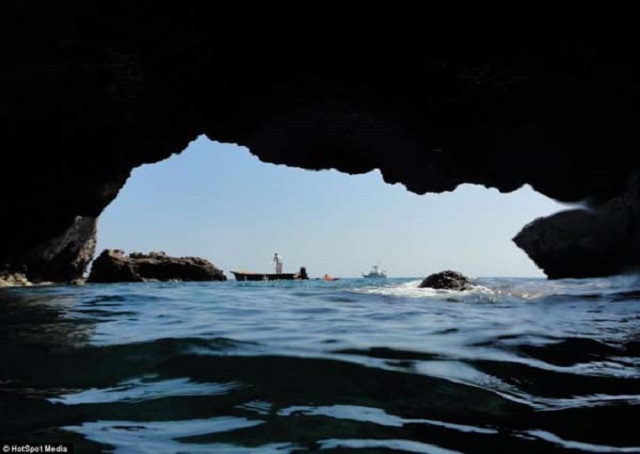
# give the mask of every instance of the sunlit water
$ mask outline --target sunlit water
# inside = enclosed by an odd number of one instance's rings
[[[242,283],[156,283],[8,289],[0,291],[0,442],[70,442],[78,452],[221,452],[225,453],[314,452],[640,452],[640,280],[634,276],[608,279],[549,281],[529,279],[479,279],[475,289],[461,293],[418,289],[415,279]]]

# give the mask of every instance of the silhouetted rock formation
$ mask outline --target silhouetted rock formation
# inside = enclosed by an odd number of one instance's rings
[[[626,193],[611,200],[596,210],[579,209],[561,212],[548,217],[537,219],[523,228],[513,240],[545,273],[550,278],[575,278],[613,275],[638,270],[640,258],[640,177],[633,177]]]
[[[52,281],[57,282],[69,282],[82,276],[87,266],[94,257],[96,244],[97,226],[97,220],[93,217],[85,217],[77,216],[69,227],[56,237],[32,247],[24,256],[26,260],[25,268],[30,280],[34,282]]]
[[[2,146],[8,158],[0,168],[0,192],[3,196],[3,234],[7,241],[0,242],[0,261],[16,269],[25,264],[39,279],[68,280],[79,276],[73,252],[66,253],[65,238],[78,219],[96,218],[116,196],[134,167],[166,159],[203,133],[213,140],[242,144],[263,161],[313,169],[334,168],[354,175],[379,168],[386,183],[401,183],[415,193],[450,191],[461,183],[475,183],[511,192],[527,182],[543,194],[568,202],[589,198],[596,205],[621,192],[629,171],[639,165],[631,150],[636,148],[639,54],[633,44],[636,26],[633,21],[602,20],[598,9],[591,19],[579,17],[590,8],[588,4],[567,15],[554,11],[548,24],[531,14],[469,12],[414,11],[410,8],[367,5],[354,15],[326,4],[312,15],[292,5],[265,4],[268,14],[243,2],[225,2],[210,15],[211,4],[186,0],[177,5],[158,2],[29,2],[10,0],[3,5],[4,16],[30,20],[12,20],[4,30],[9,37],[2,55]],[[58,258],[53,269],[49,265],[50,256]],[[93,241],[89,231],[83,232],[87,241]]]
[[[427,277],[420,283],[419,288],[426,288],[441,289],[452,290],[466,290],[472,287],[469,278],[458,272],[447,270],[433,274]]]
[[[195,257],[185,257],[179,258],[167,256],[164,252],[152,252],[148,254],[133,253],[126,257],[123,250],[104,250],[93,264],[88,281],[98,283],[129,282],[158,281],[223,281],[227,279],[223,273],[207,260]]]

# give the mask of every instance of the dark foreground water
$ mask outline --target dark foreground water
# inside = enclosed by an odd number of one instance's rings
[[[640,452],[640,280],[631,276],[612,279],[555,281],[512,279],[483,279],[475,290],[458,294],[417,289],[417,282],[406,279],[246,283],[158,283],[0,290],[0,442],[74,442],[76,452],[221,452],[225,453],[314,452]]]

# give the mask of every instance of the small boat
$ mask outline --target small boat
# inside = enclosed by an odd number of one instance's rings
[[[387,278],[386,272],[382,270],[380,270],[378,265],[373,265],[371,271],[367,274],[363,274],[364,279],[365,278]]]
[[[275,273],[267,274],[250,272],[238,271],[230,271],[235,277],[236,281],[261,281],[284,280],[294,280],[299,279],[299,273]]]

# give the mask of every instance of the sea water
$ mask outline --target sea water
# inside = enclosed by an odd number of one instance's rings
[[[640,452],[640,279],[631,276],[602,279],[548,281],[540,279],[477,279],[473,289],[461,292],[420,289],[416,279],[358,279],[263,282],[151,283],[17,288],[0,290],[0,443],[72,442],[76,452],[158,453],[181,452],[263,453],[302,452]]]

